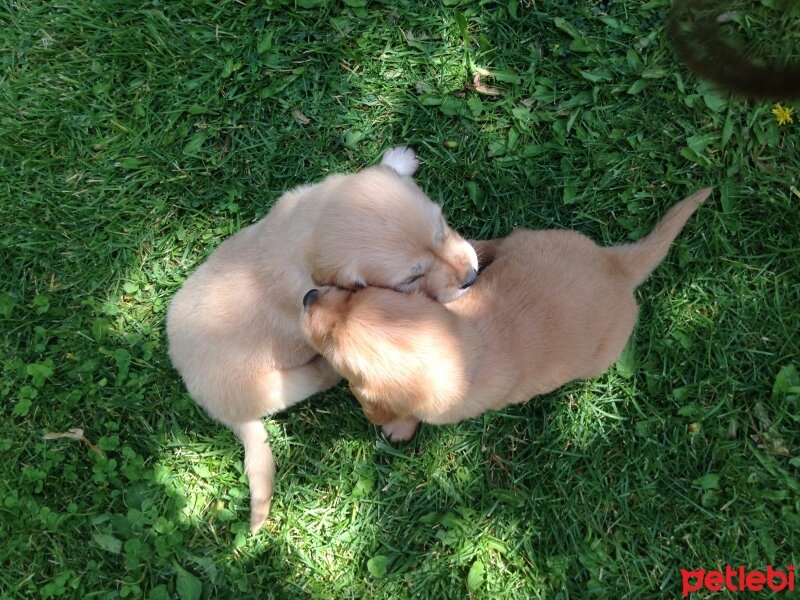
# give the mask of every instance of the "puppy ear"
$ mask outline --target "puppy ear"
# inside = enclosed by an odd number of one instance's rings
[[[502,241],[502,237],[497,239],[477,241],[468,241],[474,248],[477,255],[479,266],[479,271],[481,271],[494,261],[498,249]]]

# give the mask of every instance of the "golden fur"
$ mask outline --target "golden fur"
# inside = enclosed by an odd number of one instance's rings
[[[318,183],[286,192],[263,219],[235,234],[218,247],[187,280],[171,302],[167,318],[170,359],[183,378],[190,394],[209,414],[232,429],[244,444],[246,469],[251,491],[251,529],[256,531],[269,513],[275,466],[261,418],[277,412],[335,384],[341,377],[305,340],[300,328],[302,294],[314,285],[333,285],[354,288],[370,285],[424,294],[440,302],[453,301],[476,279],[477,259],[472,247],[444,223],[440,207],[431,201],[410,178],[419,164],[412,150],[401,147],[388,150],[380,164],[355,174],[335,174]]]
[[[303,329],[310,342],[349,383],[369,420],[382,426],[391,439],[409,439],[420,421],[436,424],[452,423],[549,392],[572,380],[598,376],[617,360],[634,328],[638,312],[634,291],[661,261],[684,224],[711,190],[704,189],[674,206],[648,236],[634,244],[603,248],[578,232],[562,230],[518,230],[503,239],[474,243],[482,264],[488,263],[469,292],[445,308],[421,295],[402,295],[390,290],[371,288],[356,292],[329,287],[306,294]]]

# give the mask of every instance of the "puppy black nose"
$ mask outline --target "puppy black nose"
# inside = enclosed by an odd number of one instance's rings
[[[304,309],[307,309],[309,305],[313,303],[317,298],[319,294],[319,290],[315,289],[311,289],[311,290],[307,292],[304,296],[302,301]]]
[[[472,286],[476,282],[478,273],[476,269],[472,268],[469,272],[466,278],[462,283],[459,289],[466,289]]]

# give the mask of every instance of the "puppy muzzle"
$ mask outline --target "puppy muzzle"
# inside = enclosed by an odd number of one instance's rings
[[[478,273],[476,269],[472,268],[469,272],[466,278],[462,283],[459,289],[465,290],[472,286],[476,282]]]

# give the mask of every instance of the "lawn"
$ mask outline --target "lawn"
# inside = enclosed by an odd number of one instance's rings
[[[607,2],[287,0],[131,2],[5,0],[0,6],[0,219],[0,336],[2,435],[0,439],[0,598],[179,598],[676,598],[681,594],[681,569],[783,568],[800,560],[800,121],[779,126],[768,103],[733,98],[696,79],[678,60],[664,32],[669,0]],[[642,312],[632,343],[617,366],[596,380],[574,383],[534,401],[449,427],[424,427],[410,444],[392,446],[367,422],[344,384],[266,421],[279,471],[271,519],[256,537],[248,533],[249,499],[239,443],[195,406],[167,361],[164,319],[169,300],[191,271],[227,236],[264,215],[283,190],[375,163],[386,148],[401,143],[415,145],[423,163],[416,179],[464,237],[500,237],[516,227],[577,229],[608,245],[642,236],[673,203],[701,187],[715,185],[714,195],[690,221],[666,261],[638,291]],[[773,42],[767,8],[740,23]],[[82,427],[86,440],[42,437]]]

